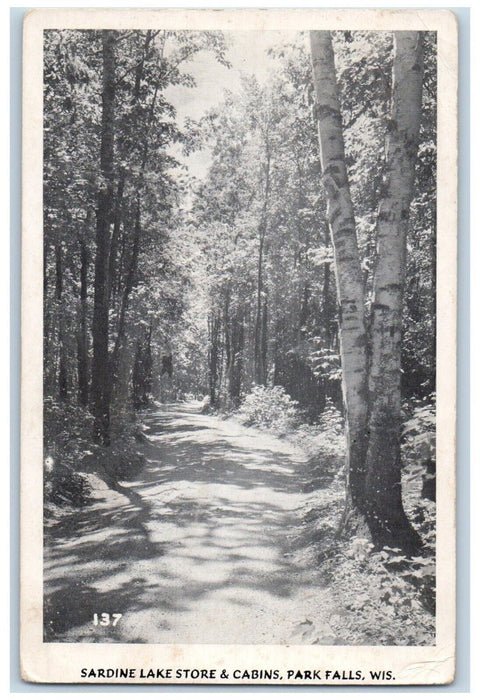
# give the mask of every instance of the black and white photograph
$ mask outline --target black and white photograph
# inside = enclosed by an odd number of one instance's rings
[[[76,682],[183,682],[347,684],[409,683],[424,672],[421,662],[455,624],[450,562],[454,560],[453,489],[454,410],[443,389],[441,414],[438,385],[440,352],[456,342],[439,328],[455,315],[455,260],[441,257],[438,232],[441,226],[439,167],[439,18],[453,35],[450,13],[430,13],[434,21],[378,25],[369,21],[259,24],[225,21],[223,27],[155,21],[111,22],[49,22],[48,12],[35,40],[41,50],[35,132],[42,158],[35,165],[42,222],[36,221],[34,259],[41,285],[34,296],[36,339],[36,373],[36,413],[22,425],[41,437],[41,463],[35,465],[36,478],[21,488],[34,491],[42,522],[36,534],[41,609],[36,610],[41,645],[61,657],[85,646],[91,656],[76,669]],[[158,657],[128,670],[141,645],[222,646],[244,649],[250,661],[234,660],[220,677],[221,662],[183,664],[181,671]],[[403,666],[415,669],[402,681],[381,650],[417,650]],[[298,652],[288,664],[254,654],[259,645]],[[349,654],[361,646],[383,662],[364,667]],[[455,166],[444,201],[455,223]],[[450,682],[452,670],[430,670],[429,683]],[[437,596],[439,571],[449,580],[445,595]],[[454,141],[455,93],[448,98]],[[333,649],[337,659],[325,666],[323,648]],[[456,227],[443,234],[455,252]],[[439,535],[446,558],[437,561]],[[439,631],[439,618],[451,620]]]

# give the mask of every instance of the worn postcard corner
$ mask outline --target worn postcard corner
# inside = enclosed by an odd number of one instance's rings
[[[104,10],[33,10],[25,15],[23,97],[21,587],[21,675],[29,682],[96,684],[390,685],[449,684],[455,673],[455,400],[456,386],[457,28],[455,14],[441,10]]]

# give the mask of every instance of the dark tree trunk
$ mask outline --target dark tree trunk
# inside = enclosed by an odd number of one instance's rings
[[[109,295],[111,295],[115,288],[119,289],[120,282],[116,280],[118,267],[117,262],[118,249],[122,222],[122,209],[126,177],[126,172],[124,168],[120,168],[119,179],[115,199],[113,226],[109,257]],[[145,59],[147,54],[152,35],[151,31],[147,31],[141,59],[137,65],[135,71],[135,82],[131,100],[133,107],[138,102],[140,95],[140,88],[143,75]],[[138,144],[130,139],[126,151],[122,157],[131,156],[131,152]],[[146,140],[148,128],[144,135],[145,139],[143,146],[143,156],[144,162],[146,155]],[[146,163],[142,162],[142,172],[145,164]]]
[[[421,496],[434,502],[436,501],[436,463],[434,459],[430,458],[424,462],[425,470],[422,481],[422,485]]]
[[[109,257],[108,288],[109,292],[109,304],[117,282],[116,278],[118,271],[117,259],[122,221],[122,212],[123,196],[125,184],[125,171],[122,169],[120,173],[119,181],[115,198],[113,221],[113,230],[110,244]]]
[[[223,322],[224,334],[225,363],[227,370],[227,376],[231,363],[231,359],[232,346],[231,336],[232,328],[231,330],[232,323],[230,320],[230,296],[229,291],[227,291],[225,299]]]
[[[125,235],[123,235],[118,277],[117,293],[121,295],[117,333],[112,353],[110,378],[112,394],[116,385],[121,352],[124,347],[127,333],[126,322],[131,293],[136,283],[142,233],[142,193],[144,182],[144,175],[148,157],[149,147],[148,139],[153,119],[158,90],[157,85],[149,110],[149,116],[143,134],[140,150],[141,159],[139,176],[136,186],[136,201],[133,242],[122,294],[121,290],[121,276],[126,263],[126,254]],[[115,262],[122,216],[121,207],[126,176],[122,169],[117,195],[112,239],[112,248],[110,253],[111,265],[111,275],[113,275],[116,267]],[[137,65],[135,71],[135,82],[131,101],[134,106],[140,99],[141,82],[144,74],[144,64],[153,34],[149,29],[146,34],[141,60]],[[134,148],[137,144],[132,142],[129,148]],[[113,249],[113,240],[116,244]],[[115,259],[111,260],[114,254]]]
[[[258,231],[259,241],[257,271],[257,294],[255,327],[254,346],[254,380],[256,384],[262,385],[266,385],[266,365],[267,343],[267,308],[266,293],[264,287],[264,270],[265,240],[267,232],[267,215],[270,193],[270,175],[271,157],[269,144],[267,143],[266,161],[265,168],[265,182],[262,211]]]
[[[268,302],[266,292],[263,287],[262,256],[259,256],[258,285],[257,305],[255,325],[254,365],[254,379],[256,384],[265,386],[267,378],[267,361],[268,339]]]
[[[138,409],[142,407],[144,394],[143,387],[143,378],[142,355],[142,349],[141,342],[137,340],[137,345],[135,355],[132,376],[132,401],[134,409]]]
[[[115,32],[106,30],[102,34],[103,77],[102,96],[100,170],[102,181],[97,197],[96,228],[95,278],[94,287],[94,306],[92,330],[93,352],[91,398],[94,421],[93,437],[97,443],[109,444],[110,410],[110,390],[111,384],[108,347],[109,339],[109,303],[108,272],[110,241],[110,228],[113,214],[114,192],[114,139],[116,62],[115,55]]]
[[[144,338],[138,341],[135,356],[132,378],[132,388],[133,406],[137,409],[147,406],[150,400],[152,389],[153,373],[152,375],[153,364],[151,348],[152,325],[150,324],[148,331]]]
[[[260,368],[262,381],[262,384],[266,384],[267,380],[267,364],[268,342],[268,299],[265,292],[264,296],[262,312],[261,333],[261,364]]]
[[[145,402],[149,402],[152,394],[153,380],[153,361],[151,343],[151,336],[149,336],[146,348],[145,347],[144,366],[144,376],[145,398]]]
[[[218,405],[218,396],[217,392],[218,382],[218,345],[220,326],[219,318],[214,314],[209,323],[209,328],[210,342],[208,362],[209,364],[209,385],[210,403],[213,408]]]
[[[230,362],[228,368],[228,383],[229,397],[234,405],[238,405],[240,399],[243,364],[244,334],[244,324],[243,315],[237,312],[232,319],[231,330],[231,353]]]
[[[310,288],[308,281],[306,281],[303,286],[300,303],[300,312],[298,330],[298,337],[299,341],[305,338],[306,332],[305,334],[306,328],[305,327],[308,321],[309,315]]]
[[[89,392],[88,377],[88,351],[87,328],[87,304],[88,282],[88,250],[85,241],[81,239],[79,242],[80,250],[80,293],[79,316],[79,323],[77,341],[78,390],[78,399],[80,404],[84,406],[88,405]]]
[[[67,362],[65,342],[65,334],[64,313],[62,296],[63,294],[63,265],[61,244],[60,243],[55,246],[56,293],[56,297],[58,317],[59,364],[58,375],[58,394],[61,401],[67,400],[68,394]]]
[[[265,384],[265,370],[263,360],[263,354],[262,350],[264,333],[263,322],[263,314],[262,307],[264,303],[263,278],[263,263],[264,241],[264,235],[262,232],[260,236],[257,270],[257,300],[255,326],[254,349],[254,380],[256,384]]]
[[[117,374],[119,358],[120,353],[125,340],[126,330],[126,318],[130,296],[135,284],[140,246],[141,236],[141,219],[140,196],[138,193],[135,214],[134,235],[130,261],[122,296],[117,333],[111,359],[111,373],[112,389],[115,382]]]

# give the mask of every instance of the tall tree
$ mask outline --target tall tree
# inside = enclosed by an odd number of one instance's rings
[[[312,67],[317,100],[316,109],[322,168],[328,203],[328,217],[335,257],[338,301],[340,309],[340,338],[347,431],[347,507],[353,506],[365,517],[376,545],[398,545],[411,553],[419,547],[420,539],[408,521],[402,506],[400,448],[401,426],[401,346],[403,293],[406,264],[406,236],[413,185],[422,100],[422,38],[420,32],[399,32],[394,35],[393,82],[387,142],[384,190],[377,217],[377,256],[373,299],[368,339],[365,309],[365,297],[354,215],[345,160],[342,119],[335,74],[334,54],[330,32],[314,31],[311,35]]]
[[[336,82],[334,56],[331,34],[325,31],[311,32],[311,44],[313,71],[317,100],[315,107],[318,129],[322,170],[328,205],[327,212],[335,260],[336,279],[340,324],[340,349],[342,368],[342,382],[346,419],[347,443],[347,494],[353,506],[361,509],[364,502],[365,465],[368,407],[367,380],[367,339],[364,306],[364,286],[357,241],[355,220],[346,166],[341,111]]]
[[[421,112],[423,60],[422,32],[394,32],[393,80],[391,110],[387,133],[384,192],[377,215],[377,260],[374,282],[374,296],[371,308],[371,356],[369,378],[369,438],[366,462],[366,505],[368,520],[376,541],[389,543],[396,539],[412,547],[419,543],[403,511],[401,491],[401,374],[402,316],[406,269],[406,243],[410,206],[412,200]]]
[[[268,118],[261,131],[265,145],[265,162],[262,169],[264,182],[263,189],[263,199],[258,230],[257,288],[256,314],[254,344],[254,375],[256,384],[265,384],[267,376],[267,312],[268,306],[267,293],[264,287],[264,263],[266,243],[266,238],[268,227],[268,210],[271,184],[271,149]]]
[[[78,399],[80,404],[84,406],[88,405],[89,390],[88,351],[87,319],[88,283],[88,277],[89,255],[85,235],[80,235],[78,241],[79,245],[80,263],[80,298],[78,304],[77,356],[78,386]],[[85,227],[87,228],[89,221],[89,211]]]
[[[97,200],[94,306],[92,332],[93,346],[92,385],[91,389],[94,420],[94,440],[107,445],[109,440],[110,406],[110,368],[108,343],[109,337],[109,308],[108,269],[110,237],[114,200],[114,176],[115,102],[116,78],[115,32],[105,29],[102,33],[102,54],[103,64],[100,164],[101,178]]]

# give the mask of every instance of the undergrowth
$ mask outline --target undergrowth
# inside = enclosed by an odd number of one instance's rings
[[[436,573],[431,555],[419,556],[408,559],[397,549],[384,548],[380,551],[374,551],[373,546],[367,538],[354,537],[341,545],[323,565],[323,573],[328,577],[341,609],[350,613],[339,617],[341,636],[347,644],[401,646],[435,644],[435,619],[419,589],[417,581],[425,581]]]
[[[90,503],[91,497],[90,474],[96,474],[111,484],[131,478],[143,468],[143,454],[138,448],[139,427],[131,415],[113,414],[111,422],[111,444],[107,446],[96,445],[92,439],[93,417],[86,408],[66,403],[59,403],[47,397],[44,402],[44,501],[47,509],[52,506],[63,507],[80,507]]]
[[[281,386],[269,387],[257,384],[244,399],[238,409],[237,416],[242,423],[248,426],[254,426],[269,430],[280,436],[286,435],[301,424],[301,414],[298,409],[298,402],[293,400]]]
[[[336,599],[338,613],[329,621],[335,633],[345,644],[406,646],[435,644],[435,502],[421,496],[426,476],[425,463],[434,456],[435,421],[434,398],[405,407],[404,435],[402,448],[404,465],[402,480],[405,511],[422,538],[424,546],[419,556],[408,558],[398,549],[385,548],[376,552],[369,538],[363,534],[346,539],[339,536],[338,528],[344,506],[345,484],[345,444],[343,420],[339,411],[329,402],[315,425],[305,423],[297,405],[282,388],[255,387],[251,394],[244,399],[237,416],[243,423],[256,426],[299,445],[309,458],[307,465],[309,476],[304,479],[305,490],[308,494],[301,516],[304,534],[297,540],[297,548],[317,566]],[[315,621],[312,621],[312,633],[315,637]]]

